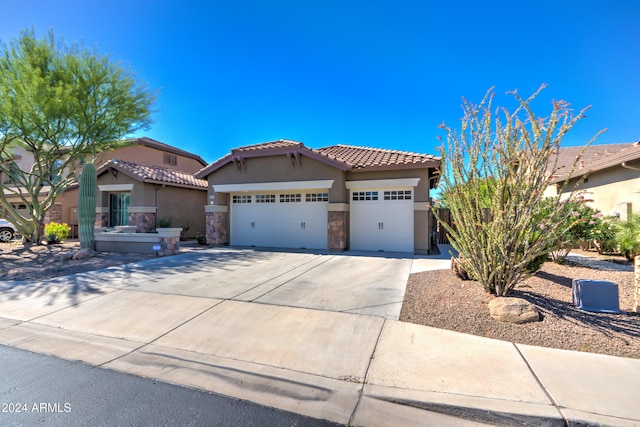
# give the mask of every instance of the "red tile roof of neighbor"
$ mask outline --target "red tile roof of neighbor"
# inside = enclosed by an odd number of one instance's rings
[[[374,148],[344,145],[341,144],[318,149],[312,149],[307,147],[301,142],[290,140],[283,139],[275,141],[235,148],[227,155],[197,172],[196,177],[204,178],[214,171],[232,161],[246,158],[299,153],[328,164],[342,170],[357,171],[383,169],[390,170],[427,167],[439,167],[441,159],[432,155]]]
[[[601,170],[624,163],[640,159],[640,142],[631,143],[594,145],[585,148],[583,147],[565,147],[560,149],[556,158],[551,158],[548,167],[548,172],[554,172],[551,178],[551,183],[557,183],[565,180],[569,175],[572,177],[579,177],[595,171]],[[552,171],[556,160],[555,171]]]
[[[131,162],[116,159],[112,159],[100,166],[98,170],[98,175],[110,169],[115,169],[133,178],[143,182],[165,184],[173,186],[203,189],[208,188],[208,182],[205,180],[198,179],[192,174],[162,167],[147,165]]]

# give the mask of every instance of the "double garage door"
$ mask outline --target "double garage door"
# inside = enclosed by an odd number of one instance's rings
[[[238,246],[274,247],[291,248],[322,249],[328,248],[327,229],[327,218],[328,192],[288,192],[286,193],[243,193],[231,195],[231,245]]]
[[[306,192],[268,193],[259,193],[236,193],[231,195],[231,245],[240,246],[321,249],[328,249],[328,192]],[[402,188],[394,189],[354,189],[350,191],[350,210],[349,214],[350,232],[349,249],[367,251],[414,252],[414,205],[412,188]]]

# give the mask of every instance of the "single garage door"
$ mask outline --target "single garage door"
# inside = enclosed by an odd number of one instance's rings
[[[350,250],[401,252],[414,252],[414,215],[413,190],[409,188],[398,188],[396,189],[359,189],[351,191],[350,222]]]
[[[319,249],[324,249],[328,248],[327,231],[327,215],[328,193],[322,192],[289,192],[285,193],[275,193],[231,194],[231,245],[242,246]]]

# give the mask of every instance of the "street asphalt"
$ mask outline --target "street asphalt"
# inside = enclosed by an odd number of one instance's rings
[[[112,426],[116,425],[179,426],[259,426],[263,427],[296,426],[337,426],[337,424],[263,406],[249,402],[126,374],[106,369],[97,368],[82,362],[64,360],[56,357],[34,353],[11,347],[0,345],[0,421],[2,426],[29,426],[36,425],[59,426]]]
[[[344,425],[372,426],[433,425],[640,425],[640,360],[527,346],[411,324],[398,321],[408,274],[427,269],[448,268],[446,257],[416,257],[404,254],[336,253],[304,251],[292,252],[228,248],[215,248],[41,282],[0,282],[0,343],[116,371],[214,393]]]

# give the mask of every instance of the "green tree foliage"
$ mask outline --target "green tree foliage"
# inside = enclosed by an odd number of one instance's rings
[[[82,160],[121,145],[120,141],[130,134],[149,127],[155,94],[128,69],[93,50],[86,49],[76,45],[68,47],[61,41],[57,42],[52,31],[39,40],[32,30],[26,30],[9,45],[0,45],[0,172],[10,179],[0,182],[0,214],[14,224],[23,237],[24,242],[40,243],[44,235],[44,220],[46,212],[54,205],[55,198],[76,181],[75,168]],[[34,155],[34,164],[25,171],[14,159],[14,150],[20,147]],[[13,207],[16,202],[29,208],[29,215],[23,215]]]
[[[453,247],[459,252],[462,265],[470,276],[488,292],[501,296],[507,296],[517,284],[530,275],[556,241],[572,224],[567,206],[575,197],[574,190],[565,183],[563,196],[552,199],[549,215],[543,215],[543,199],[549,176],[556,171],[554,159],[563,137],[577,121],[584,117],[585,110],[574,116],[565,101],[554,101],[551,113],[548,117],[536,117],[529,104],[544,89],[544,85],[530,97],[524,100],[515,92],[511,92],[520,105],[513,113],[501,107],[494,112],[492,107],[493,91],[488,92],[478,106],[463,99],[464,116],[459,133],[444,126],[446,140],[441,150],[443,169],[441,181],[443,204],[449,208],[455,226],[443,225],[451,236]]]

